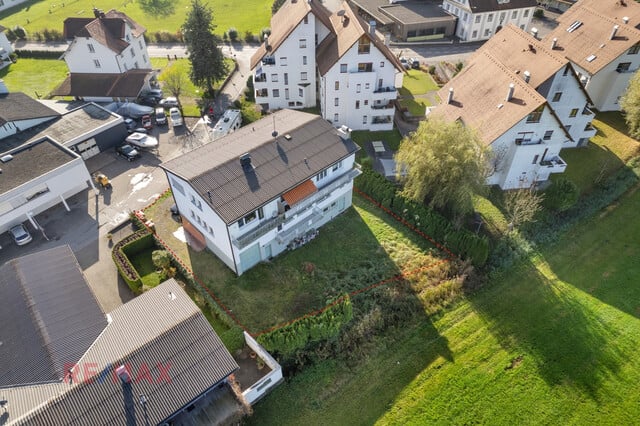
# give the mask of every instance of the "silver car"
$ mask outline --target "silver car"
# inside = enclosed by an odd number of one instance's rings
[[[32,237],[25,227],[21,224],[12,227],[9,231],[15,242],[19,246],[27,244],[32,241]]]

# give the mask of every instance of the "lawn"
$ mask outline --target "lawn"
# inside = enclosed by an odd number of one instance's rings
[[[29,32],[41,31],[45,29],[55,29],[62,32],[64,20],[69,17],[92,17],[94,5],[105,11],[116,9],[125,13],[148,30],[148,32],[165,31],[176,33],[185,21],[185,16],[190,8],[191,0],[158,0],[154,2],[145,1],[145,3],[155,3],[161,7],[142,9],[140,0],[136,1],[104,0],[99,2],[84,0],[69,0],[58,2],[33,0],[22,4],[16,7],[0,13],[0,21],[4,27],[23,26]],[[214,32],[221,36],[231,27],[235,27],[242,37],[247,30],[259,36],[261,29],[270,26],[272,0],[248,0],[240,1],[218,0],[208,0],[208,4],[213,10],[215,28]],[[173,10],[166,13],[161,9],[163,5],[173,6]]]
[[[400,90],[400,95],[404,96],[409,95],[421,95],[430,92],[437,91],[439,88],[429,73],[419,70],[409,69],[403,78],[403,86]]]
[[[39,96],[44,98],[64,80],[68,71],[67,65],[63,60],[41,59],[19,59],[17,62],[0,70],[0,77],[5,83],[11,92],[23,92],[29,96],[36,98]]]
[[[424,116],[426,111],[426,107],[431,106],[431,102],[426,98],[405,98],[400,100],[400,105],[405,108],[407,108],[411,115],[415,117]]]
[[[358,155],[365,155],[363,150],[367,142],[381,140],[385,141],[392,150],[396,151],[399,147],[402,137],[401,133],[396,129],[386,131],[352,131],[351,135],[354,142],[362,148]]]
[[[283,384],[254,408],[253,423],[262,425],[331,424],[635,424],[640,413],[640,296],[640,289],[637,285],[640,227],[636,219],[640,192],[625,197],[617,207],[574,228],[554,247],[546,250],[532,263],[521,264],[496,279],[486,288],[439,317],[417,321],[389,333],[377,342],[378,349],[357,366],[328,361],[306,369]]]
[[[583,194],[590,192],[595,184],[621,167],[632,157],[640,155],[640,143],[627,135],[626,125],[621,114],[617,112],[609,112],[605,113],[598,113],[592,124],[599,130],[586,148],[567,149],[561,150],[561,157],[569,164],[564,174],[552,175],[553,180],[562,175],[577,184]]]
[[[161,280],[161,276],[157,271],[157,269],[153,263],[152,258],[152,252],[158,248],[153,247],[142,251],[131,258],[131,262],[141,278],[144,290],[152,288],[160,284]]]

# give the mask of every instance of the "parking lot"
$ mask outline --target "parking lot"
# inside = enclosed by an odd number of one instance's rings
[[[208,140],[202,125],[197,126],[195,135],[189,135],[185,125],[175,131],[168,125],[154,127],[151,132],[159,141],[158,150],[141,151],[141,158],[131,162],[116,155],[115,150],[105,151],[87,160],[86,164],[90,174],[100,171],[111,179],[112,189],[88,189],[68,199],[69,212],[60,204],[36,216],[37,220],[44,232],[37,230],[26,220],[24,224],[33,237],[33,241],[23,246],[17,246],[8,233],[0,234],[0,264],[10,259],[63,244],[69,244],[76,256],[83,271],[103,310],[108,312],[132,298],[130,291],[119,277],[111,258],[111,248],[113,242],[131,232],[131,227],[123,224],[128,218],[130,212],[146,206],[168,188],[165,173],[158,167],[161,163],[199,146]],[[197,119],[187,119],[185,124],[191,128],[195,125]],[[114,234],[112,243],[105,236],[109,233]]]

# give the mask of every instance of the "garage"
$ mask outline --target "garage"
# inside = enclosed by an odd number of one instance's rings
[[[84,142],[79,143],[71,148],[75,151],[85,160],[94,156],[101,152],[95,139],[92,138]]]

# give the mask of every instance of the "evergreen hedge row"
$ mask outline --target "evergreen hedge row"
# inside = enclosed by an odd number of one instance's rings
[[[345,295],[338,299],[336,303],[330,306],[318,315],[305,317],[299,320],[264,334],[258,336],[257,340],[268,352],[277,352],[285,356],[293,354],[296,351],[305,348],[309,343],[327,340],[338,335],[343,327],[353,318],[353,310],[349,295]]]
[[[379,202],[384,207],[403,218],[413,226],[443,245],[461,257],[470,259],[477,266],[484,266],[489,254],[489,240],[484,236],[480,236],[464,229],[456,230],[446,218],[425,205],[413,201],[401,195],[398,187],[371,169],[365,167],[361,176],[356,179],[356,187]]]
[[[131,263],[128,256],[136,253],[147,248],[151,247],[155,244],[151,233],[145,228],[132,234],[115,244],[112,251],[112,258],[120,274],[134,294],[138,295],[142,293],[142,283],[141,278],[135,268]]]
[[[47,59],[58,59],[61,57],[62,53],[58,51],[47,51],[37,50],[19,49],[15,51],[18,58],[24,58]]]

